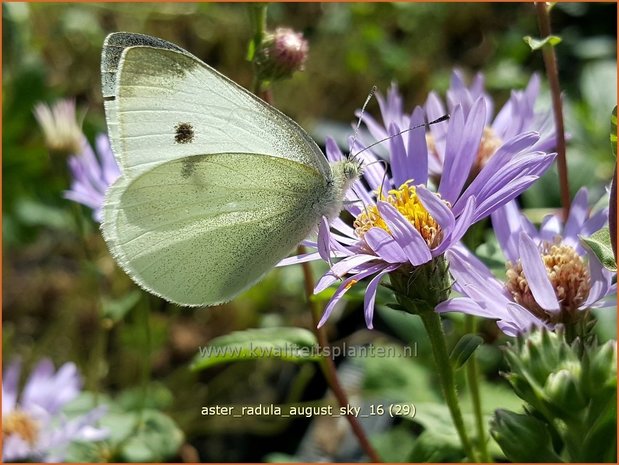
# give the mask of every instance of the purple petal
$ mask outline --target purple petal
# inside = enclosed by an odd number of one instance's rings
[[[450,235],[447,230],[445,234],[449,234],[441,243],[441,244],[432,251],[432,256],[438,256],[454,244],[461,240],[464,235],[472,224],[474,215],[475,213],[476,201],[475,197],[470,197],[468,200],[462,213],[459,217]]]
[[[373,317],[375,306],[375,302],[378,285],[379,285],[382,278],[385,274],[390,272],[398,268],[398,265],[393,265],[386,268],[382,271],[377,274],[370,282],[367,287],[366,292],[364,298],[364,309],[366,325],[369,329],[373,329]]]
[[[375,140],[379,140],[383,139],[387,137],[387,133],[385,129],[381,124],[376,121],[376,119],[366,112],[362,114],[360,110],[355,111],[355,116],[360,119],[366,126],[370,134]]]
[[[454,204],[470,174],[471,168],[476,159],[483,132],[486,115],[486,107],[483,98],[478,98],[467,116],[460,142],[456,148],[449,144],[452,134],[448,134],[447,147],[445,158],[444,172],[440,182],[439,191],[445,199]]]
[[[352,270],[358,269],[369,262],[375,260],[379,260],[378,256],[358,254],[344,259],[332,266],[330,270],[324,275],[320,279],[316,285],[314,291],[315,294],[321,292],[339,279],[341,279]],[[368,266],[375,266],[373,265],[365,265]]]
[[[425,106],[425,110],[428,120],[432,121],[441,117],[446,114],[445,108],[436,93],[433,91],[428,94]],[[435,124],[430,126],[430,132],[435,140],[439,140],[443,139],[446,133],[448,126],[447,124]]]
[[[561,234],[562,225],[561,221],[557,215],[547,215],[543,220],[540,227],[539,236],[540,240],[551,242],[554,242],[555,238]]]
[[[4,414],[14,409],[17,401],[18,393],[19,381],[21,370],[21,363],[19,360],[15,360],[6,368],[3,374],[2,385],[2,410]]]
[[[529,331],[534,327],[549,327],[545,323],[538,319],[523,307],[516,303],[510,303],[505,307],[509,315],[509,318],[499,323],[507,324],[508,327],[514,329],[515,333],[510,334],[500,324],[499,326],[508,336],[515,336],[520,333],[525,333]]]
[[[580,308],[588,308],[607,294],[611,285],[612,279],[612,274],[604,267],[596,256],[592,253],[588,253],[588,263],[591,282],[591,288],[586,300]]]
[[[588,216],[588,192],[586,187],[581,187],[572,201],[567,221],[564,228],[563,235],[565,239],[571,239],[576,242],[578,241],[577,235],[580,233],[583,225]]]
[[[429,191],[425,186],[421,185],[416,187],[416,193],[425,208],[441,227],[445,234],[450,233],[455,223],[455,218],[450,208],[434,193]]]
[[[422,127],[410,131],[408,137],[408,158],[406,166],[407,172],[407,179],[413,179],[415,184],[427,184],[428,176],[428,152],[425,132]],[[409,128],[415,127],[424,123],[424,112],[422,108],[417,106],[411,116]]]
[[[560,309],[559,304],[538,248],[534,241],[523,232],[520,236],[519,248],[523,272],[527,280],[530,289],[537,303],[544,309],[553,312],[558,312]]]
[[[279,267],[297,264],[313,261],[319,260],[322,258],[318,252],[314,252],[312,253],[308,253],[296,256],[288,257],[280,261],[275,267]]]
[[[524,177],[516,179],[508,183],[500,190],[484,200],[478,207],[474,217],[473,222],[477,222],[487,216],[495,210],[511,200],[515,198],[523,192],[539,178],[538,176],[524,176]]]
[[[605,225],[608,220],[608,216],[609,212],[608,207],[606,207],[596,213],[592,216],[582,225],[579,235],[586,237],[591,235],[600,229]]]
[[[456,297],[440,303],[436,306],[435,311],[438,313],[443,313],[456,312],[476,316],[488,318],[498,319],[499,317],[493,309],[488,309],[488,307],[484,306],[483,307],[473,300],[467,297]]]
[[[389,133],[390,137],[389,141],[390,151],[390,158],[392,169],[393,182],[398,186],[399,186],[406,182],[409,178],[406,177],[407,171],[406,166],[408,161],[403,139],[401,134],[398,134],[400,131],[399,127],[392,122],[389,127]]]
[[[512,297],[505,288],[503,284],[498,281],[490,271],[488,267],[463,246],[455,246],[445,253],[450,265],[450,271],[456,280],[456,284],[460,287],[465,294],[477,301],[480,305],[495,309],[496,314],[500,316],[502,310],[508,302],[512,301]],[[469,293],[469,289],[475,289],[483,291],[483,295],[473,293]]]
[[[496,210],[491,214],[492,224],[496,237],[507,259],[513,262],[517,261],[519,257],[517,241],[522,230],[522,225],[520,221],[521,214],[515,201],[512,200],[500,208]]]
[[[538,133],[525,133],[503,144],[492,157],[454,205],[453,208],[454,215],[458,215],[466,200],[470,196],[474,195],[479,199],[479,193],[488,183],[492,179],[499,168],[507,164],[510,159],[535,143],[539,138]]]
[[[327,137],[325,140],[325,150],[327,158],[330,162],[335,162],[343,160],[346,158],[337,144],[333,138]]]
[[[382,270],[385,268],[385,264],[380,264],[369,267],[359,273],[348,278],[340,285],[328,303],[325,309],[322,317],[317,326],[319,328],[323,326],[331,314],[335,306],[347,291],[358,281],[364,278]]]
[[[403,250],[387,232],[381,228],[373,227],[363,236],[368,245],[380,258],[389,263],[402,263],[407,261],[407,257]]]
[[[403,250],[411,264],[417,266],[426,263],[432,259],[430,251],[425,241],[419,232],[402,216],[400,212],[391,205],[385,202],[379,201],[377,205],[379,212],[389,227],[393,237]]]
[[[333,229],[351,238],[355,238],[357,237],[354,229],[344,222],[341,218],[338,217],[333,220],[331,225]]]
[[[329,224],[327,218],[323,216],[319,223],[319,228],[317,244],[318,251],[322,259],[327,263],[331,264],[330,250],[330,231]]]
[[[460,148],[464,138],[465,122],[464,114],[461,105],[457,105],[454,110],[449,121],[449,125],[447,133],[445,156],[443,163],[443,171],[438,190],[443,198],[453,204],[456,199],[455,194],[452,190],[451,185],[457,175],[455,165],[460,154]]]

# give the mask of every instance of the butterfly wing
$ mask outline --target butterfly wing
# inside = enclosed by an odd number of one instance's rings
[[[213,305],[227,301],[259,280],[261,276],[289,253],[291,249],[308,235],[317,222],[316,208],[328,188],[326,181],[314,170],[303,164],[283,158],[251,153],[228,153],[188,157],[164,163],[133,178],[122,177],[108,192],[104,208],[103,234],[113,255],[124,270],[143,288],[180,305]]]
[[[295,161],[312,168],[323,176],[329,176],[330,169],[325,157],[311,138],[294,121],[179,47],[163,40],[137,34],[115,33],[107,36],[102,53],[102,85],[109,133],[114,151],[125,175],[142,172],[164,162],[189,156],[225,153],[243,153],[266,154]]]

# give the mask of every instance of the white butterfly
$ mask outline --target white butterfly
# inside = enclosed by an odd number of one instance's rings
[[[330,164],[308,134],[292,120],[178,46],[157,38],[133,33],[112,33],[104,41],[101,64],[103,92],[109,137],[123,175],[108,189],[103,210],[102,234],[118,264],[143,288],[174,303],[191,306],[215,305],[229,300],[255,283],[314,229],[322,216],[335,217],[341,210],[345,191],[361,174],[361,165],[353,159]]]

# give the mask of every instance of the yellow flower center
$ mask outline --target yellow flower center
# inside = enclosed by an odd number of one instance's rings
[[[442,230],[438,224],[425,208],[417,195],[415,186],[410,185],[411,181],[407,181],[397,189],[389,190],[387,198],[379,191],[376,199],[385,201],[395,207],[408,221],[412,225],[419,231],[428,245],[432,248],[439,244],[442,238]],[[389,228],[379,212],[377,206],[373,205],[366,208],[356,219],[353,225],[356,233],[360,239],[367,231],[374,227],[379,227],[391,234]]]
[[[20,410],[14,410],[2,417],[2,426],[3,436],[7,437],[14,434],[19,436],[26,442],[31,445],[34,445],[37,439],[39,431],[39,426],[36,420],[32,418],[29,414]]]
[[[578,254],[574,248],[556,241],[555,243],[543,243],[541,252],[544,264],[549,278],[558,300],[563,318],[557,317],[555,322],[575,315],[576,311],[585,301],[589,294],[591,287],[591,280],[589,270],[583,259]],[[539,306],[532,294],[522,268],[521,262],[519,260],[515,265],[508,261],[506,274],[507,278],[506,286],[517,302],[539,318],[548,321],[550,316]]]

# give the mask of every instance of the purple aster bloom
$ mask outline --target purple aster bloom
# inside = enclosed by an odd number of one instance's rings
[[[283,260],[280,265],[292,264],[321,258],[331,264],[332,259],[339,259],[318,282],[315,292],[319,292],[341,279],[343,281],[326,307],[320,325],[324,324],[339,300],[352,286],[362,279],[371,277],[365,297],[364,307],[367,327],[371,328],[377,287],[382,277],[401,268],[406,270],[421,266],[442,255],[460,240],[472,224],[486,217],[529,187],[553,162],[556,155],[534,150],[541,137],[535,132],[518,133],[503,142],[477,175],[470,181],[469,174],[478,152],[487,118],[487,101],[480,95],[469,106],[455,104],[448,124],[435,124],[444,127],[445,153],[440,183],[435,187],[430,176],[430,159],[426,136],[422,130],[413,130],[404,135],[398,133],[404,129],[423,124],[426,116],[422,108],[417,107],[406,121],[396,118],[397,111],[383,111],[383,115],[395,115],[388,123],[390,173],[386,172],[375,153],[354,142],[350,150],[364,165],[363,181],[356,181],[347,193],[345,209],[355,218],[352,227],[337,217],[330,225],[325,218],[319,226],[317,242],[306,244],[316,246],[317,252]],[[333,140],[329,138],[326,143],[327,158],[332,162],[342,160],[344,156]],[[381,106],[397,110],[400,104],[393,94],[391,100],[381,102]]]
[[[612,285],[612,273],[605,269],[595,255],[586,250],[579,241],[579,236],[589,236],[607,223],[608,207],[590,216],[588,205],[588,196],[586,188],[581,188],[575,197],[567,220],[564,225],[558,215],[550,215],[545,218],[538,231],[519,210],[514,200],[492,214],[492,222],[499,243],[507,260],[506,282],[502,282],[495,278],[487,267],[461,245],[447,252],[451,272],[456,281],[454,288],[464,295],[439,304],[436,310],[442,312],[456,311],[498,320],[498,326],[508,335],[512,336],[530,329],[532,325],[552,328],[558,323],[571,324],[579,318],[581,311],[590,308],[614,306],[616,301],[616,285]]]
[[[78,202],[92,209],[94,221],[101,222],[102,218],[101,210],[106,190],[120,175],[120,170],[113,153],[107,135],[101,134],[96,137],[96,154],[84,136],[82,143],[82,147],[79,154],[71,156],[68,161],[72,177],[71,189],[65,192],[65,198]]]
[[[534,73],[524,91],[513,90],[509,99],[495,116],[493,99],[484,91],[485,79],[483,73],[478,73],[469,87],[465,85],[462,73],[455,69],[452,75],[450,86],[447,93],[445,106],[436,92],[430,92],[426,101],[425,108],[428,121],[436,119],[447,113],[453,114],[457,106],[460,106],[464,117],[467,118],[476,101],[481,98],[486,106],[480,143],[477,147],[475,159],[470,167],[470,178],[474,177],[505,142],[520,134],[532,131],[538,132],[540,137],[530,150],[548,152],[554,148],[556,139],[552,112],[535,113],[534,108],[540,86],[540,77]],[[410,115],[404,111],[401,96],[395,83],[389,90],[386,97],[377,94],[383,124],[378,123],[370,114],[357,112],[357,116],[361,117],[374,140],[381,140],[391,135],[390,128],[394,125],[402,129],[410,126]],[[447,125],[432,125],[426,136],[429,150],[428,166],[431,177],[439,180],[444,171],[447,145]],[[414,134],[408,133],[403,135],[405,146]],[[374,141],[364,140],[365,146]]]
[[[62,409],[79,395],[81,382],[74,363],[66,363],[56,372],[51,360],[41,360],[34,369],[20,394],[18,387],[21,369],[20,362],[14,362],[4,371],[2,387],[3,461],[32,461],[55,462],[63,461],[69,444],[73,441],[98,441],[107,438],[107,431],[93,426],[104,414],[104,407],[99,407],[80,417],[69,419],[62,414]]]

